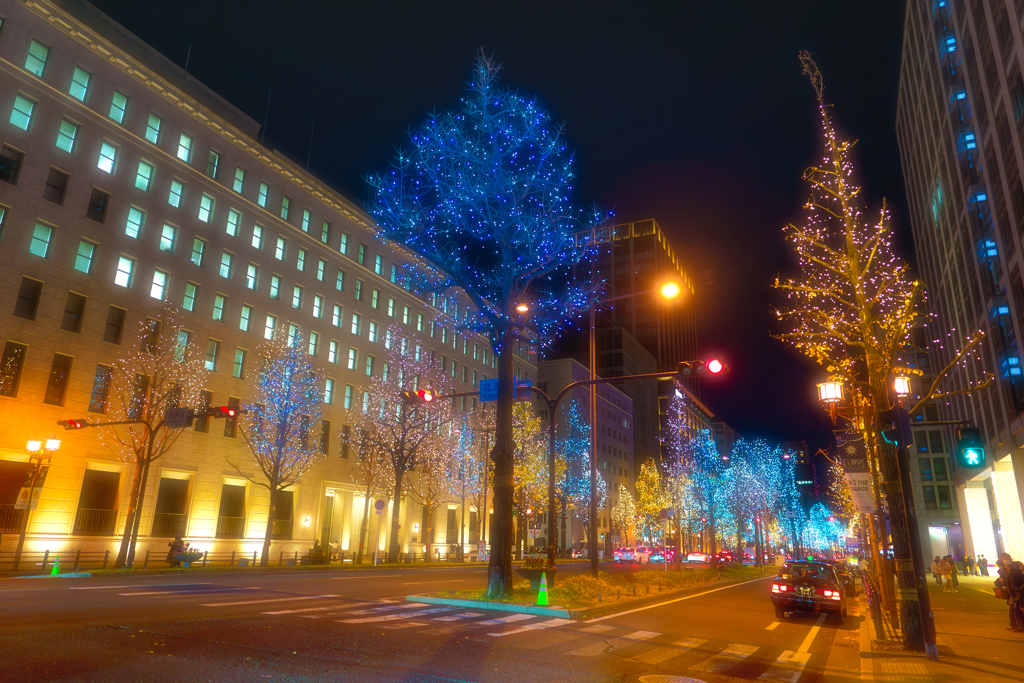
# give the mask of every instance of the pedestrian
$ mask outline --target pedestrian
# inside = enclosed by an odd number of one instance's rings
[[[980,571],[980,575],[986,577],[990,576],[989,571],[989,564],[987,558],[985,558],[984,554],[980,554],[978,558],[977,563]]]
[[[952,583],[952,592],[958,592],[958,582],[959,568],[956,559],[952,556],[948,556],[951,571],[950,572],[950,579]]]
[[[1011,565],[1014,564],[1011,556],[1007,553],[1002,553],[996,563],[999,578],[995,582],[995,587],[1004,591],[1007,596],[1006,600],[1009,610],[1009,623],[1006,630],[1017,631],[1024,628],[1024,623],[1018,621],[1018,614],[1017,601],[1014,602],[1011,591]],[[1020,591],[1018,588],[1017,598],[1020,599]]]
[[[1008,601],[1010,606],[1011,617],[1016,625],[1015,632],[1024,632],[1024,564],[1020,561],[1015,561],[1010,563],[1008,573],[1007,584],[1007,588],[1009,595]]]
[[[170,565],[171,568],[176,568],[181,566],[181,563],[175,557],[176,554],[181,554],[184,549],[184,544],[181,537],[177,536],[174,541],[168,543],[169,551],[166,560]]]
[[[967,555],[966,560],[966,576],[975,576],[975,561],[973,557]]]
[[[952,576],[953,566],[948,555],[940,560],[940,572],[945,580],[945,585],[942,590],[945,592],[953,592],[952,583]]]
[[[930,568],[936,581],[937,586],[942,587],[942,575],[941,560],[939,556],[935,556]]]

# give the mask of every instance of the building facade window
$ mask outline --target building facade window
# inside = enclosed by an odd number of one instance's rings
[[[50,53],[50,48],[33,39],[30,43],[24,66],[27,71],[39,77],[43,76]]]
[[[78,129],[77,125],[65,119],[61,123],[58,132],[57,138],[55,143],[58,148],[69,153],[73,153],[75,141],[77,137]]]
[[[91,273],[96,246],[95,244],[86,240],[80,240],[75,260],[74,269],[80,272],[87,274]]]
[[[75,67],[69,89],[69,94],[80,101],[85,102],[87,98],[91,75],[87,72],[79,67]]]
[[[16,95],[9,122],[13,125],[23,130],[28,131],[34,110],[35,102],[21,95]]]
[[[145,133],[145,138],[151,143],[155,145],[158,144],[162,123],[162,118],[150,112],[147,122],[147,125]]]
[[[178,158],[186,163],[190,163],[192,151],[192,137],[182,132],[179,139],[179,143],[176,155]]]
[[[111,105],[107,117],[119,124],[123,124],[128,102],[128,97],[115,90],[112,96]]]

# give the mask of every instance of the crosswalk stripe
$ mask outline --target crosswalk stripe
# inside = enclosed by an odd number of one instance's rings
[[[647,640],[662,634],[657,632],[643,631],[635,631],[626,635],[608,640],[595,643],[571,651],[567,654],[585,657],[593,657],[601,654],[614,652],[613,651],[633,644],[637,641]]]
[[[568,652],[567,654],[576,656],[589,657],[593,657],[611,651],[612,647],[606,641],[601,641]]]
[[[385,624],[380,627],[393,630],[421,626],[427,626],[428,624],[424,622],[405,622],[401,623]]]
[[[494,632],[487,634],[493,637],[502,637],[533,630],[550,628],[573,622],[568,619],[555,618],[542,622],[528,624],[512,630],[500,632]]]
[[[118,595],[123,596],[172,595],[214,594],[237,591],[262,590],[262,587],[244,587],[242,588],[216,588],[176,591],[172,590],[164,591],[151,591],[124,593],[118,593]]]
[[[479,622],[475,622],[477,626],[484,626],[496,625],[537,618],[536,615],[532,615],[519,613],[515,613],[508,616]]]
[[[262,612],[262,614],[269,615],[296,614],[314,612],[320,612],[332,610],[338,611],[342,609],[346,610],[372,603],[362,602],[358,602],[342,607],[338,605],[333,605],[299,609]]]
[[[796,683],[810,658],[810,652],[795,652],[787,650],[783,652],[769,668],[757,679],[779,683]]]
[[[733,644],[723,650],[718,654],[691,667],[691,670],[711,672],[720,672],[732,667],[758,650],[758,646],[753,646]]]
[[[371,623],[407,619],[412,617],[449,611],[451,611],[455,608],[446,607],[444,608],[434,608],[411,613],[391,614],[353,619],[337,620],[341,623]]]
[[[658,647],[634,657],[633,659],[647,664],[656,665],[682,654],[708,641],[701,639],[684,639],[671,645]]]
[[[351,612],[351,614],[364,614],[379,613],[391,611],[410,609],[417,609],[422,608],[422,603],[402,603],[404,604],[358,610]]]
[[[608,631],[613,629],[614,627],[606,625],[593,625],[578,630],[582,632],[595,633],[600,633]]]
[[[662,634],[658,632],[642,631],[636,631],[620,637],[623,639],[632,640],[648,640]]]
[[[341,597],[337,595],[330,594],[328,595],[304,596],[296,596],[285,598],[266,599],[246,601],[220,603],[202,604],[202,606],[209,607],[216,607],[255,604],[281,602],[315,599],[332,598]]]
[[[449,622],[471,617],[479,617],[485,615],[482,613],[476,613],[468,612],[460,614],[434,618],[433,621]]]
[[[706,639],[692,638],[684,638],[673,643],[673,646],[684,650],[695,649],[708,642],[710,642]]]

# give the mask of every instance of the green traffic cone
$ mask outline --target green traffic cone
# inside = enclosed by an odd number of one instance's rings
[[[51,576],[59,575],[60,571],[59,564],[59,554],[55,556],[54,564],[51,572]]]
[[[546,580],[546,572],[542,572],[542,576],[538,595],[537,606],[548,606],[548,600]]]

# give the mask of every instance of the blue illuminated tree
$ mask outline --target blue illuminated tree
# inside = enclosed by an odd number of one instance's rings
[[[491,454],[494,465],[494,510],[488,596],[501,598],[512,592],[511,551],[513,540],[513,459],[512,408],[513,360],[516,342],[536,343],[537,339],[550,339],[559,327],[593,303],[598,287],[592,280],[577,280],[574,268],[596,252],[598,217],[574,209],[569,201],[573,177],[573,158],[566,145],[563,130],[537,102],[498,86],[499,65],[481,52],[477,58],[470,87],[458,111],[435,114],[410,134],[412,153],[399,152],[391,171],[368,178],[373,194],[366,208],[379,224],[383,238],[400,243],[424,260],[409,284],[424,294],[466,297],[474,309],[457,322],[463,332],[486,335],[498,360],[498,393],[495,441]]]

